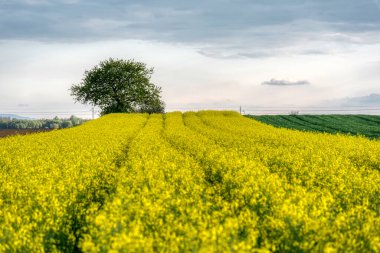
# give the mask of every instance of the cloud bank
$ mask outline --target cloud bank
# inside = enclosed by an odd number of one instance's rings
[[[341,100],[342,104],[342,106],[374,106],[379,107],[380,105],[380,94],[371,94],[367,96],[357,97],[352,97]]]
[[[127,1],[115,0],[107,1],[95,0],[91,1],[79,0],[16,0],[0,2],[0,39],[52,41],[71,41],[78,42],[112,40],[146,40],[173,43],[190,44],[199,48],[199,52],[209,57],[222,58],[245,58],[268,57],[287,54],[323,54],[334,53],[341,44],[372,44],[380,41],[380,13],[378,0],[334,0],[330,1],[310,0],[306,1],[296,0],[273,1],[259,0],[220,1],[216,0],[205,1],[201,0],[185,1],[161,0]]]
[[[223,0],[195,1],[153,0],[130,1],[114,0],[107,1],[95,0],[0,0],[0,110],[33,110],[78,110],[83,108],[75,104],[67,91],[71,84],[80,81],[84,70],[89,69],[100,61],[110,57],[127,59],[132,58],[142,61],[155,68],[154,82],[163,87],[163,97],[169,106],[189,104],[216,105],[231,104],[235,105],[250,104],[270,106],[315,104],[319,101],[379,93],[380,17],[379,0],[278,0],[274,1],[262,0]],[[276,87],[299,86],[287,89]],[[290,76],[291,80],[281,80]]]

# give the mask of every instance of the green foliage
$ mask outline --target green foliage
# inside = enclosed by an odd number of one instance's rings
[[[71,121],[64,121],[63,123],[62,121],[61,127],[64,128],[68,128],[73,126],[73,125]]]
[[[298,130],[309,131],[332,133],[341,133],[353,135],[362,135],[371,138],[380,138],[380,116],[368,115],[264,115],[262,116],[247,116],[249,117],[274,126],[277,127],[281,127]]]
[[[71,86],[71,94],[77,102],[84,103],[88,103],[94,106],[100,107],[102,115],[112,113],[123,112],[130,113],[134,112],[155,113],[164,113],[164,103],[161,99],[161,88],[150,82],[151,75],[153,74],[153,68],[147,68],[146,64],[132,60],[122,60],[109,58],[109,60],[103,61],[92,69],[85,72],[82,82]]]

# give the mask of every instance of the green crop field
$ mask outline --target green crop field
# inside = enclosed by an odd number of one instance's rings
[[[0,252],[199,252],[380,252],[380,141],[360,137],[304,132],[272,127],[234,112],[198,112],[155,114],[117,114],[107,115],[74,128],[21,136],[0,138]]]
[[[248,116],[264,123],[272,125],[276,127],[281,127],[298,130],[332,133],[341,133],[353,135],[360,135],[372,138],[380,138],[380,116],[368,115],[264,115],[262,116]]]

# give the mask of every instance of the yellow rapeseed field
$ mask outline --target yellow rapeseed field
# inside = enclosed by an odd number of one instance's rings
[[[75,128],[25,136],[8,137],[0,141],[0,252],[380,252],[380,141],[350,136],[309,133],[275,128],[244,117],[234,112],[202,111],[198,112],[157,114],[112,114]]]

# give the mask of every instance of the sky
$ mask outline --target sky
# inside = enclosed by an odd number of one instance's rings
[[[69,91],[70,85],[80,83],[86,70],[111,57],[121,59],[135,59],[155,68],[151,81],[161,87],[163,99],[167,105],[167,110],[234,108],[242,107],[253,111],[258,108],[281,108],[286,111],[293,107],[334,106],[351,99],[355,101],[355,106],[368,105],[357,101],[375,100],[375,106],[380,94],[380,0],[197,0],[189,1],[169,0],[109,1],[91,0],[0,0],[0,113],[13,112],[43,116],[80,114],[91,115],[90,107],[74,103]]]

